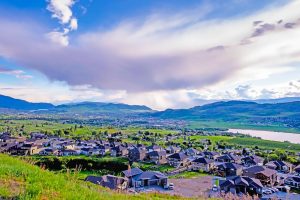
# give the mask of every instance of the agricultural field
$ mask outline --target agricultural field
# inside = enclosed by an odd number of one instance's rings
[[[263,149],[279,149],[293,151],[300,151],[300,144],[294,144],[287,142],[280,142],[268,140],[264,140],[256,138],[247,138],[249,137],[240,138],[236,137],[226,141],[229,142],[227,143],[233,144],[250,147],[254,147],[256,146]]]

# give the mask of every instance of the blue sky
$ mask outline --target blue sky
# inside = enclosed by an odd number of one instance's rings
[[[138,0],[4,0],[0,2],[0,24],[2,31],[0,38],[0,93],[36,102],[40,101],[51,102],[55,104],[80,101],[101,101],[120,102],[132,104],[144,104],[156,109],[188,107],[200,104],[202,100],[217,99],[242,99],[275,98],[291,96],[300,96],[300,64],[299,30],[300,26],[299,1],[267,0],[254,1],[249,0]]]

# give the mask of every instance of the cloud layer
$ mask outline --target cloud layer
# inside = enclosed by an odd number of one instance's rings
[[[0,18],[0,25],[2,32],[0,36],[0,56],[13,60],[19,65],[42,72],[51,80],[64,81],[73,86],[84,85],[105,90],[121,90],[134,95],[129,97],[124,101],[133,102],[134,97],[159,104],[170,99],[176,99],[176,95],[182,95],[182,102],[188,101],[190,90],[198,90],[231,81],[237,83],[241,80],[257,80],[265,78],[278,71],[288,70],[290,64],[300,62],[300,12],[300,2],[295,0],[281,7],[270,7],[266,10],[237,18],[210,20],[205,19],[206,14],[211,12],[210,8],[202,8],[190,13],[184,12],[174,15],[152,14],[142,21],[124,21],[109,30],[101,30],[82,33],[72,39],[72,43],[69,43],[68,32],[77,29],[77,20],[73,15],[71,8],[75,1],[71,0],[51,0],[47,9],[53,13],[52,17],[58,19],[63,29],[49,32],[47,27],[37,23],[21,23],[4,18]],[[245,96],[249,90],[245,84],[234,91]],[[160,95],[154,98],[155,94]]]

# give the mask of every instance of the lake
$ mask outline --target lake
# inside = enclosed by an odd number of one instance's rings
[[[266,140],[280,141],[281,142],[288,141],[292,143],[299,143],[300,145],[300,134],[293,133],[279,132],[270,131],[256,130],[235,129],[234,129],[229,129],[228,132],[237,133],[248,135],[255,137],[259,137]]]

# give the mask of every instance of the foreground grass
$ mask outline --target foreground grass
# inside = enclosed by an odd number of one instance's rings
[[[58,199],[74,199],[78,200],[83,199],[95,200],[118,199],[132,199],[136,200],[143,199],[187,199],[181,197],[152,193],[154,194],[142,194],[134,195],[115,192],[108,190],[93,184],[81,181],[69,174],[55,174],[49,171],[40,169],[39,167],[32,165],[16,158],[9,157],[9,156],[0,154],[0,199],[4,198],[8,199],[12,198],[23,199],[49,199],[53,200]]]

